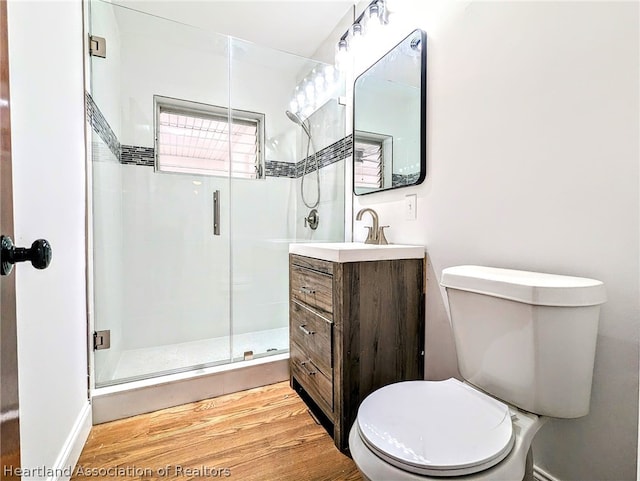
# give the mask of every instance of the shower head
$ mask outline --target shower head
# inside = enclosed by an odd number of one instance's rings
[[[295,123],[301,126],[304,131],[311,140],[311,134],[308,127],[307,127],[302,119],[296,114],[288,110],[286,110],[286,114],[289,119]]]

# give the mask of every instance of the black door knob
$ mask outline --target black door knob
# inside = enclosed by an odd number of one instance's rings
[[[33,266],[37,269],[44,269],[48,267],[51,261],[52,255],[52,249],[50,244],[47,240],[39,239],[33,242],[30,248],[25,248],[15,247],[12,240],[9,236],[0,236],[1,252],[1,259],[0,275],[8,275],[11,271],[14,264],[18,262],[30,261]]]

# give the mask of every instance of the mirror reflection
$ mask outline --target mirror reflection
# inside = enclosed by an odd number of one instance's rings
[[[354,89],[354,127],[353,138],[354,194],[359,195],[419,184],[424,180],[426,172],[426,142],[425,135],[426,113],[426,33],[421,30],[415,30],[355,80]]]

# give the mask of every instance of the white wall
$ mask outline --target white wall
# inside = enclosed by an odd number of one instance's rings
[[[16,245],[24,246],[39,238],[48,238],[53,248],[53,259],[48,270],[38,271],[25,264],[16,268],[22,467],[61,467],[68,463],[74,464],[87,435],[90,424],[90,409],[87,397],[87,350],[85,272],[85,175],[82,8],[80,2],[12,2],[8,4],[15,221]],[[42,39],[47,39],[44,51]]]
[[[364,205],[377,210],[383,223],[391,223],[387,236],[391,242],[426,244],[429,258],[426,341],[426,374],[432,380],[458,374],[443,292],[437,285],[443,267],[468,263],[592,277],[606,282],[609,298],[601,313],[590,415],[577,420],[548,422],[535,441],[536,465],[561,480],[635,479],[638,417],[639,247],[639,127],[639,5],[634,2],[430,2],[406,1],[399,6],[411,16],[406,22],[407,31],[417,26],[426,30],[428,38],[427,179],[421,186],[355,198],[355,211]],[[404,197],[412,193],[418,194],[417,221],[404,221]],[[359,240],[365,231],[357,221],[353,231]]]

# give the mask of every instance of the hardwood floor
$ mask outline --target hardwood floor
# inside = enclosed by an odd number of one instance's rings
[[[311,418],[306,406],[289,386],[287,381],[269,386],[184,405],[105,424],[94,426],[79,460],[73,480],[91,479],[124,479],[128,481],[158,479],[226,479],[248,481],[358,481],[362,480],[352,460],[338,451],[328,433]]]

